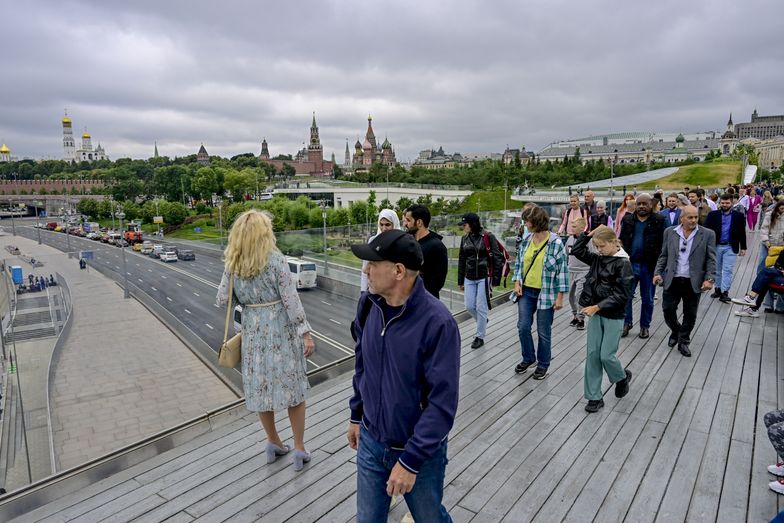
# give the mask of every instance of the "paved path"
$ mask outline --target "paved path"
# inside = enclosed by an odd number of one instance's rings
[[[145,308],[134,299],[124,300],[120,287],[96,271],[79,269],[76,259],[67,259],[64,253],[31,240],[8,234],[0,238],[0,249],[9,244],[17,245],[25,255],[31,255],[46,264],[35,273],[47,274],[57,272],[64,276],[71,290],[73,306],[72,325],[54,368],[53,388],[50,393],[56,469],[61,470],[77,465],[236,399],[235,395],[196,358],[187,347]]]

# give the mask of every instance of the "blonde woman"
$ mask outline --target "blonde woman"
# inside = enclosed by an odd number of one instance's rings
[[[591,413],[596,412],[604,406],[601,388],[603,371],[607,374],[610,382],[615,384],[615,395],[620,398],[628,394],[632,373],[623,367],[616,355],[624,325],[626,303],[629,297],[633,278],[632,268],[628,255],[623,249],[613,230],[606,226],[601,225],[588,234],[582,234],[572,248],[572,255],[590,267],[579,303],[583,308],[582,312],[589,317],[584,384],[584,395],[588,401],[585,410]],[[589,250],[588,245],[592,238],[596,253]]]
[[[275,410],[287,409],[294,438],[293,468],[300,471],[311,458],[304,445],[305,415],[305,399],[309,386],[306,374],[306,359],[314,352],[314,343],[306,317],[284,255],[277,249],[271,221],[268,215],[251,209],[240,215],[232,226],[225,254],[225,268],[217,296],[217,304],[225,307],[229,299],[230,278],[233,278],[233,297],[243,306],[242,325],[242,353],[241,364],[246,406],[250,411],[257,412],[267,437],[266,452],[267,463],[271,463],[291,450],[281,439],[275,426]]]

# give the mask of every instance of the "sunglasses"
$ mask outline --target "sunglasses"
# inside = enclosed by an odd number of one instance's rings
[[[688,243],[687,241],[682,239],[681,241],[681,245],[680,252],[682,253],[686,252],[686,251],[688,247]]]

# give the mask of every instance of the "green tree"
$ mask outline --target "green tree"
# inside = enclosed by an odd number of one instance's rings
[[[208,167],[201,167],[196,172],[191,183],[192,189],[192,193],[196,198],[211,201],[211,196],[218,191],[218,184],[215,169]]]
[[[97,216],[98,204],[95,200],[87,198],[80,200],[76,207],[77,211],[81,214],[89,216],[96,217]]]
[[[293,178],[296,174],[296,172],[295,168],[291,165],[287,163],[286,162],[281,169],[281,173],[284,179],[289,179]]]

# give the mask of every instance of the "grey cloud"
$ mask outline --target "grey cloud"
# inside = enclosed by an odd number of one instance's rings
[[[621,2],[408,1],[380,3],[336,0],[275,3],[246,1],[214,2],[27,2],[7,11],[6,30],[0,36],[1,48],[10,49],[0,93],[7,109],[0,124],[0,138],[18,155],[59,157],[61,144],[59,120],[66,106],[79,132],[85,125],[113,156],[148,157],[156,139],[163,154],[180,155],[195,152],[202,141],[212,154],[258,153],[260,141],[266,136],[273,153],[293,153],[307,137],[312,110],[316,112],[326,156],[333,152],[342,160],[345,145],[365,133],[367,113],[373,114],[376,133],[392,140],[400,158],[413,158],[420,149],[442,145],[447,151],[478,152],[500,151],[507,145],[538,149],[554,140],[601,132],[631,130],[696,131],[721,129],[730,110],[741,122],[756,105],[764,115],[784,111],[779,93],[784,77],[784,57],[778,41],[784,4],[769,1]]]

